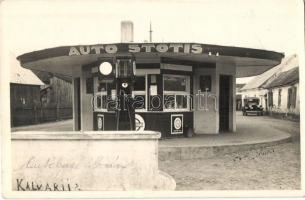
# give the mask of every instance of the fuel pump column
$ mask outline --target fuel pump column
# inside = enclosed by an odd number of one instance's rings
[[[133,103],[132,92],[135,79],[135,74],[136,68],[135,59],[133,55],[124,55],[122,56],[117,56],[110,62],[106,60],[101,60],[99,68],[99,71],[105,79],[110,78],[106,76],[112,76],[115,84],[117,100],[117,109],[115,110],[116,114],[116,130],[135,130],[135,111],[133,107]]]

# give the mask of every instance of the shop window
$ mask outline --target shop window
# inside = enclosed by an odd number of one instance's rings
[[[176,95],[176,105],[177,109],[182,109],[187,108],[187,95]]]
[[[189,110],[190,94],[190,77],[188,76],[172,75],[164,75],[163,77],[164,91],[163,99],[164,103],[164,110]]]
[[[175,109],[175,95],[167,94],[165,95],[164,96],[164,109]]]
[[[180,91],[184,92],[186,91],[187,77],[188,76],[180,76],[168,75],[164,75],[164,91]]]
[[[297,88],[295,87],[290,87],[288,90],[288,103],[287,107],[288,109],[292,109],[296,107],[296,101],[297,97],[296,92],[297,94]]]
[[[133,76],[133,72],[132,61],[128,59],[119,59],[121,60],[117,60],[117,72],[116,76],[122,78],[126,78],[132,76]]]
[[[135,79],[134,87],[134,91],[145,91],[146,81],[145,76],[137,76]]]
[[[101,91],[106,92],[107,90],[107,84],[105,83],[99,83],[98,86],[97,91],[99,92],[103,92]]]
[[[97,111],[106,111],[107,109],[107,93],[105,92],[100,92],[96,94],[94,100],[94,110]]]
[[[145,110],[146,108],[146,104],[145,99],[146,101],[145,94],[142,95],[134,95],[134,101],[133,105],[134,109],[139,110]]]
[[[134,88],[132,92],[132,97],[133,95],[134,101],[133,106],[135,110],[139,111],[144,110],[146,110],[146,77],[144,76],[136,76],[135,79]]]
[[[94,77],[93,83],[94,92],[93,105],[94,111],[103,111],[112,110],[116,108],[116,93],[115,84],[111,82],[108,82],[98,77]]]

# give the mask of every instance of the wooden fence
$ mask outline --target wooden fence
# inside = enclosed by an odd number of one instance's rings
[[[11,126],[13,127],[25,125],[37,124],[46,122],[57,121],[68,119],[72,119],[72,107],[45,107],[39,108],[33,107],[35,108],[14,108],[11,112]]]

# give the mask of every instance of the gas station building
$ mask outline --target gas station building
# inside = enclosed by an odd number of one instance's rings
[[[124,130],[120,126],[120,120],[129,122],[134,124],[136,130],[152,130],[161,132],[162,138],[185,136],[190,133],[201,134],[218,134],[224,132],[236,132],[235,101],[235,92],[236,78],[258,75],[280,63],[285,54],[266,50],[214,45],[195,43],[125,43],[67,46],[58,47],[31,52],[21,55],[17,58],[24,68],[45,71],[70,76],[73,81],[73,130],[78,131],[91,131]],[[123,102],[119,100],[120,91],[126,91],[122,94],[128,94],[132,100],[127,107],[127,113],[121,114],[117,111],[122,109]]]

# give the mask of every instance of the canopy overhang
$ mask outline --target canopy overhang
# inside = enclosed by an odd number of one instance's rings
[[[257,49],[244,48],[192,43],[119,43],[115,44],[109,44],[87,45],[71,46],[57,47],[28,53],[21,55],[17,58],[24,68],[39,70],[73,77],[73,70],[77,67],[94,62],[103,57],[113,57],[117,55],[128,54],[132,53],[135,56],[137,63],[158,63],[163,58],[169,58],[186,61],[202,63],[233,62],[236,67],[236,77],[244,77],[257,75],[279,64],[284,56],[284,54],[276,52]]]

